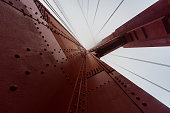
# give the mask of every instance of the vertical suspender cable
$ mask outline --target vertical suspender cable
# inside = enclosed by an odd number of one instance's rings
[[[96,36],[102,31],[105,26],[109,21],[118,9],[122,4],[124,1],[125,0],[122,0],[120,3],[110,16],[104,24],[96,35]]]

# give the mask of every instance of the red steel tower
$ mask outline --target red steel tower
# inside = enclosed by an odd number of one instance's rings
[[[112,34],[107,37],[93,48],[88,51],[72,36],[38,0],[1,0],[0,3],[0,66],[0,113],[170,113],[170,109],[153,97],[127,79],[122,75],[102,61],[99,58],[120,47],[143,47],[166,46],[170,46],[170,7],[169,0],[161,0],[156,3],[126,23],[120,27]]]

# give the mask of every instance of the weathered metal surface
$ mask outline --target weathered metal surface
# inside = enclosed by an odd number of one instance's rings
[[[85,50],[81,45],[48,11],[38,0],[17,0],[13,1],[7,0],[1,0],[0,3],[0,53],[0,101],[0,113],[110,113],[114,112],[119,113],[138,113],[143,112],[150,113],[154,112],[163,113],[169,112],[169,109],[144,91],[129,81],[118,73],[112,68],[93,55],[92,53]],[[122,81],[126,82],[120,84],[117,78]],[[131,91],[135,93],[135,95],[130,95]],[[140,97],[139,101],[134,98]]]

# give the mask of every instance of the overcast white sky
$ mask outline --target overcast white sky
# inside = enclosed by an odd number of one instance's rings
[[[80,3],[88,22],[89,26],[87,25],[79,6],[77,0],[58,0],[67,16],[75,31],[74,31],[77,37],[79,42],[87,49],[91,48],[97,43],[110,34],[117,28],[151,5],[159,0],[125,0],[123,3],[99,35],[96,35],[116,7],[122,0],[101,0],[99,5],[98,10],[94,24],[93,25],[93,20],[98,0],[89,0],[89,12],[87,7],[88,0],[79,0]],[[162,63],[170,65],[170,47],[158,47],[156,48],[121,48],[107,55],[101,59],[107,63],[130,80],[149,93],[166,105],[170,108],[170,93],[163,90],[145,81],[138,77],[137,77],[123,69],[115,65],[116,64],[121,66],[145,78],[146,78],[159,85],[170,90],[170,81],[169,83],[170,78],[168,74],[170,73],[170,67],[165,67],[152,64],[144,63],[115,56],[113,55],[118,55],[146,60],[154,62]],[[48,0],[53,7],[54,7],[61,17],[63,17],[59,10],[57,8],[52,0]],[[47,7],[47,5],[41,0],[40,1]],[[90,29],[91,31],[93,33],[90,33]],[[50,10],[49,11],[54,15]]]

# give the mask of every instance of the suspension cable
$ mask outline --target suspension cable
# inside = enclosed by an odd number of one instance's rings
[[[95,21],[95,20],[98,9],[100,1],[101,0],[98,0],[97,6],[95,12],[95,14],[93,20],[93,26]]]
[[[112,62],[108,60],[106,61],[108,61],[112,64],[117,66],[123,69],[124,70],[125,70],[130,73],[148,82],[160,88],[165,91],[170,92],[170,90],[167,89],[149,80],[131,71],[123,67]],[[105,60],[106,60],[106,59],[105,58]]]
[[[68,18],[66,14],[65,13],[65,12],[62,7],[59,1],[57,0],[53,0],[53,1],[63,16],[67,22],[70,26],[71,28],[74,32],[76,34],[75,30]]]
[[[162,66],[169,67],[170,67],[170,65],[159,63],[145,60],[138,59],[124,56],[116,55],[110,54],[113,56],[124,58],[137,61],[148,63]]]
[[[95,40],[91,30],[87,20],[85,16],[84,12],[80,4],[79,0],[77,0],[78,4],[80,8],[84,18],[89,31],[90,31],[90,34],[94,42],[96,43],[96,40]]]
[[[83,0],[82,1],[82,10],[83,8]]]
[[[120,7],[124,1],[125,0],[122,0],[117,7],[110,16],[104,24],[96,35],[96,36],[102,31],[105,26],[109,21],[118,9]]]
[[[74,33],[72,31],[56,11],[47,0],[45,0],[47,3],[48,6],[50,6],[49,8],[55,13],[56,16],[59,18],[65,26],[72,34],[77,39]],[[44,1],[44,0],[43,0]]]
[[[60,20],[71,33],[72,34],[73,34],[75,38],[76,36],[74,34],[64,21],[54,9],[47,0],[43,0],[46,4],[53,12]]]
[[[87,19],[88,19],[89,7],[89,0],[87,2]]]

